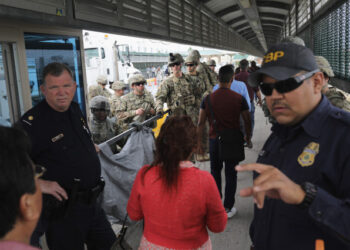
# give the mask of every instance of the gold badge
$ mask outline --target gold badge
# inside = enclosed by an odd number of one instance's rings
[[[298,159],[298,163],[303,167],[308,167],[312,165],[313,165],[316,156],[319,152],[319,144],[314,142],[310,142],[304,149],[303,152],[299,155]]]
[[[33,116],[29,116],[28,119],[29,120],[31,121],[35,118]]]

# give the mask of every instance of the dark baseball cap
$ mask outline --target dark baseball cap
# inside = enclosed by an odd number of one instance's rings
[[[257,87],[262,79],[262,75],[266,75],[275,79],[279,81],[287,79],[295,75],[301,71],[305,71],[309,72],[318,69],[316,61],[312,51],[306,47],[292,43],[281,43],[271,47],[265,55],[261,69],[249,75],[248,80],[249,85],[253,87]]]

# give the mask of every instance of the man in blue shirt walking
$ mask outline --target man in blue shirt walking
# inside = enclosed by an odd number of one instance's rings
[[[248,91],[246,85],[245,86],[244,82],[238,81],[234,79],[233,80],[231,84],[230,89],[243,96],[247,102],[249,107],[249,112],[251,108],[250,103],[250,99]],[[219,84],[216,84],[213,88],[213,92],[219,88]],[[234,67],[232,65],[233,69],[234,71]]]

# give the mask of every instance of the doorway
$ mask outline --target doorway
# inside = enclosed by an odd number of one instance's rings
[[[23,100],[22,96],[21,83],[19,75],[18,61],[18,57],[17,44],[9,42],[0,42],[0,125],[5,126],[11,126],[14,122],[18,120],[23,112]]]

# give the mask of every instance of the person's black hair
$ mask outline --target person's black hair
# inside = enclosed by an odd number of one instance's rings
[[[61,75],[64,71],[67,71],[72,78],[73,80],[73,76],[72,72],[68,66],[62,63],[54,62],[52,63],[50,63],[44,67],[43,72],[43,82],[45,85],[45,78],[47,75],[51,75],[57,77]]]
[[[227,83],[231,82],[231,80],[234,74],[234,70],[232,65],[224,65],[226,66],[222,66],[219,70],[219,73],[218,78],[220,83]]]
[[[12,230],[19,215],[19,202],[22,195],[26,193],[35,193],[34,169],[29,157],[30,147],[29,138],[24,133],[24,132],[16,128],[11,128],[0,126],[0,238],[3,238],[8,232]]]
[[[242,71],[246,71],[249,65],[249,63],[246,59],[242,59],[240,62],[240,67]]]

